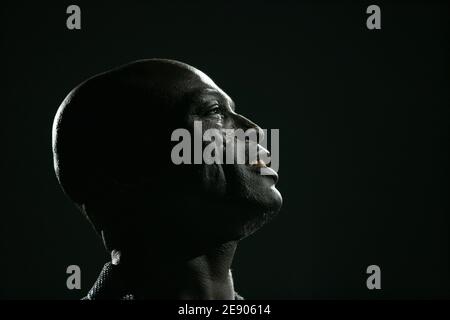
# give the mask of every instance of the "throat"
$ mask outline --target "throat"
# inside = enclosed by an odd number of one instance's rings
[[[124,286],[138,298],[144,299],[209,300],[235,300],[235,293],[231,267],[237,244],[236,242],[228,242],[209,250],[200,256],[185,260],[179,260],[172,257],[153,257],[146,259],[134,259],[128,258],[119,251],[113,250],[111,255],[114,268],[119,271],[122,286]]]

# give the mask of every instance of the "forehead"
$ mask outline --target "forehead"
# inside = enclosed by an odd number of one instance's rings
[[[192,74],[194,78],[195,77],[199,83],[203,84],[206,87],[217,89],[218,87],[211,78],[201,71],[192,67],[190,67],[189,70]]]
[[[232,100],[208,75],[194,67],[183,63],[172,61],[161,61],[153,60],[151,61],[137,62],[109,73],[108,76],[114,83],[118,83],[119,90],[129,97],[133,93],[133,98],[151,99],[157,102],[159,101],[159,105],[169,107],[174,106],[191,109],[192,105],[203,106],[207,105],[210,101],[215,100],[234,109],[234,104]]]
[[[198,70],[193,68],[193,78],[190,82],[188,93],[191,99],[196,100],[199,102],[206,101],[212,99],[218,99],[225,102],[229,104],[233,104],[232,99],[218,86],[215,83],[212,79],[202,72]]]

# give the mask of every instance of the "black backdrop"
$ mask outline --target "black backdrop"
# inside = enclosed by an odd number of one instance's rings
[[[370,31],[365,26],[367,2],[319,2],[284,1],[235,3],[227,2],[154,2],[136,1],[81,3],[82,30],[70,32],[66,27],[66,7],[72,3],[4,1],[0,5],[1,46],[0,155],[0,298],[45,298],[78,299],[88,290],[107,258],[95,233],[60,190],[53,172],[51,150],[51,127],[54,114],[65,95],[76,85],[89,76],[135,59],[158,57],[178,59],[198,67],[209,75],[234,98],[240,111],[263,127],[280,129],[280,190],[285,198],[282,212],[273,223],[240,244],[233,268],[236,288],[245,298],[450,298],[448,197],[449,193],[449,7],[443,3],[426,1],[389,3],[377,1],[382,13],[382,30]],[[82,290],[69,291],[66,287],[66,266],[78,264],[82,271]],[[382,289],[370,291],[366,288],[366,267],[372,264],[381,266]]]

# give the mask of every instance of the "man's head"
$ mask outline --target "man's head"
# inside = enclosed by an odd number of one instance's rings
[[[171,158],[171,151],[175,143],[171,141],[171,133],[178,128],[185,128],[190,132],[194,132],[194,121],[201,121],[203,129],[255,129],[261,135],[261,128],[236,112],[234,102],[204,73],[188,65],[173,60],[151,59],[134,62],[88,79],[69,93],[56,114],[53,130],[53,146],[55,170],[59,181],[65,192],[83,211],[103,238],[108,249],[135,250],[139,252],[146,250],[197,250],[196,246],[206,246],[225,241],[239,240],[254,232],[278,212],[281,206],[281,195],[274,187],[277,177],[260,175],[258,166],[248,164],[174,164]]]

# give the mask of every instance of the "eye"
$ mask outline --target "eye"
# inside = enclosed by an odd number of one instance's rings
[[[207,116],[214,115],[221,115],[222,113],[222,111],[218,103],[215,103],[209,107],[209,109],[206,113]]]

